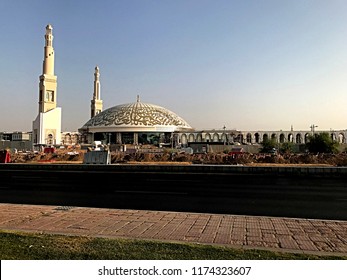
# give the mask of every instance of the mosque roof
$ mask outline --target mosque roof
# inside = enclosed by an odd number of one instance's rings
[[[155,131],[170,132],[186,130],[192,130],[192,127],[182,118],[173,112],[160,106],[148,103],[140,102],[138,98],[137,102],[118,105],[107,109],[92,117],[81,129],[87,129],[91,132],[124,131]]]

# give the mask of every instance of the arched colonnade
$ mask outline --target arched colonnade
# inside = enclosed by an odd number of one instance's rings
[[[176,141],[180,144],[186,145],[190,142],[209,142],[214,143],[219,142],[223,142],[227,144],[237,143],[244,144],[259,144],[267,140],[274,139],[278,143],[283,143],[290,142],[296,144],[307,144],[309,135],[312,135],[312,131],[244,131],[212,130],[206,131],[183,132],[175,133]],[[335,142],[336,141],[341,144],[347,144],[347,130],[341,130],[339,131],[317,131],[313,132],[319,134],[317,133],[327,132]]]

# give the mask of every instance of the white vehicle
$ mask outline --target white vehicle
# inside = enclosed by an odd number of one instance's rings
[[[101,141],[94,141],[93,144],[93,150],[98,151],[103,150],[103,146]]]

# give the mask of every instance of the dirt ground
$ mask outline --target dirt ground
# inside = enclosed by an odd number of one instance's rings
[[[331,154],[280,154],[276,155],[264,154],[252,154],[248,153],[232,155],[223,153],[213,154],[190,154],[165,151],[161,153],[134,153],[130,154],[122,152],[111,152],[111,163],[144,164],[222,164],[233,165],[256,166],[342,166],[347,166],[347,153]],[[11,162],[16,163],[72,163],[77,164],[83,162],[84,154],[88,151],[79,149],[62,149],[57,150],[53,153],[34,152],[16,153],[11,153]]]

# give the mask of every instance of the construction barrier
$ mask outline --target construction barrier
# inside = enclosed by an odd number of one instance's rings
[[[42,152],[47,153],[55,153],[55,148],[51,147],[47,147],[43,149],[45,150]]]
[[[86,153],[85,152],[84,157],[83,164],[111,164],[111,154],[108,152],[110,151],[90,151]]]
[[[0,150],[0,163],[10,163],[11,161],[10,153],[6,150],[2,150],[1,152]]]

